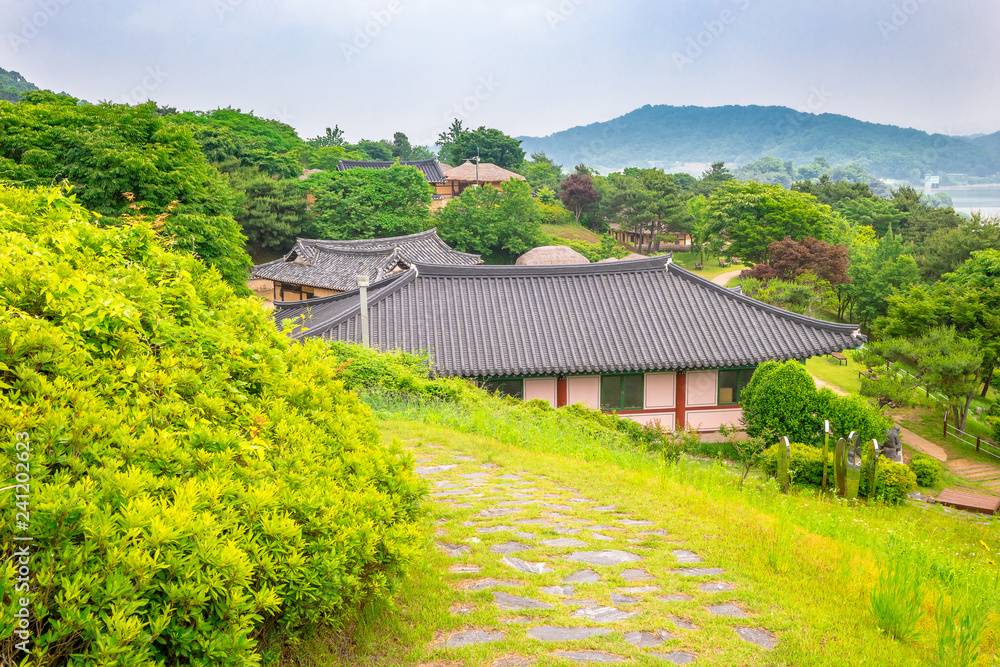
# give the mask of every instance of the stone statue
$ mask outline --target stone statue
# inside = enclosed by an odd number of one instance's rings
[[[902,451],[902,447],[899,435],[900,429],[898,425],[886,431],[885,440],[883,444],[883,450],[882,455],[891,460],[898,463],[903,463]]]

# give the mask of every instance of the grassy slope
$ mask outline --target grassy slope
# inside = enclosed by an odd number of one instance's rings
[[[690,271],[708,279],[711,279],[721,274],[744,268],[748,268],[741,264],[734,264],[724,267],[720,267],[718,262],[719,256],[710,253],[706,253],[705,258],[705,265],[703,269],[699,270],[695,269],[695,264],[700,261],[700,254],[692,252],[686,252],[684,253],[673,253],[673,257],[674,261]],[[724,255],[722,259],[727,259]]]
[[[577,241],[594,244],[600,244],[601,238],[599,235],[581,225],[573,224],[544,224],[540,227],[545,234],[572,241]]]
[[[926,613],[918,625],[923,637],[913,644],[904,644],[881,635],[865,608],[880,563],[900,552],[915,554],[930,584],[964,574],[975,567],[996,575],[997,567],[984,561],[984,544],[990,545],[993,560],[1000,540],[1000,526],[955,519],[937,509],[865,507],[820,500],[812,493],[786,497],[752,479],[745,491],[738,490],[732,472],[718,464],[688,461],[666,475],[658,463],[643,454],[608,450],[573,442],[572,433],[558,439],[515,433],[502,422],[491,426],[474,414],[462,416],[424,415],[425,419],[459,420],[462,431],[492,426],[501,440],[410,421],[383,421],[384,438],[400,437],[410,446],[432,443],[518,469],[549,476],[555,482],[575,486],[597,501],[619,504],[636,515],[652,519],[707,560],[728,568],[727,578],[738,584],[734,597],[756,612],[752,623],[780,634],[779,648],[765,653],[718,629],[726,625],[694,608],[686,611],[706,632],[691,633],[685,647],[699,652],[699,664],[835,665],[876,664],[907,665],[928,664],[934,633],[931,595],[923,602]],[[480,600],[479,625],[497,621],[488,594],[457,593],[447,585],[446,560],[436,549],[428,549],[427,559],[418,565],[393,613],[372,613],[362,631],[359,651],[350,657],[340,656],[339,664],[408,665],[441,659],[440,665],[489,664],[495,652],[511,652],[510,645],[443,652],[427,647],[434,639],[471,621],[447,614],[448,605],[457,600]],[[671,626],[652,609],[641,625],[650,629]],[[517,652],[546,654],[548,648],[531,641],[517,643]],[[995,633],[984,648],[994,651]],[[998,595],[995,584],[982,594]],[[998,628],[995,615],[990,618],[994,632]]]

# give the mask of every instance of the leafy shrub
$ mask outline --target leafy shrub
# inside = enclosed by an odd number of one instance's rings
[[[585,256],[591,262],[596,262],[608,258],[624,258],[629,252],[617,246],[615,240],[609,235],[603,234],[599,244],[594,244],[581,241],[576,241],[549,235],[542,235],[539,245],[559,245],[566,246]]]
[[[818,408],[817,392],[813,379],[803,365],[794,361],[783,362],[767,361],[757,368],[741,394],[740,404],[743,409],[742,421],[748,437],[758,437],[770,433],[788,437],[791,442],[815,442],[819,432],[819,424],[815,414]]]
[[[552,203],[546,203],[542,201],[543,194],[540,190],[537,205],[537,213],[540,224],[558,224],[563,225],[572,224],[574,221],[574,215],[560,203],[553,203],[559,201],[554,199]]]
[[[892,426],[892,420],[879,409],[859,395],[838,395],[828,388],[823,388],[818,393],[818,415],[822,420],[830,419],[832,433],[845,437],[852,432],[857,432],[862,442],[870,442],[873,438],[881,442],[885,439],[885,431]]]
[[[791,456],[789,466],[792,481],[797,484],[804,484],[818,487],[822,485],[823,465],[823,458],[821,449],[813,446],[800,443],[791,443]],[[776,444],[766,448],[760,460],[760,465],[763,472],[770,476],[775,476],[777,472],[780,445]],[[833,458],[832,453],[828,452],[827,459],[828,485],[833,478]]]
[[[918,453],[912,457],[909,467],[914,474],[917,484],[922,487],[930,487],[939,481],[943,470],[942,464],[936,460],[922,453]]]
[[[185,664],[243,666],[275,661],[268,654],[317,626],[345,624],[362,602],[390,597],[422,542],[420,499],[426,488],[413,473],[411,459],[396,445],[381,447],[371,414],[337,377],[339,362],[324,342],[291,343],[253,300],[234,298],[232,288],[190,255],[165,249],[150,223],[134,220],[126,226],[102,229],[89,222],[93,215],[54,189],[26,190],[0,186],[0,439],[0,486],[13,485],[16,433],[26,433],[31,445],[30,532],[45,554],[33,560],[32,647],[39,664]],[[7,543],[0,566],[0,663],[14,661],[15,570]],[[15,534],[13,511],[0,514],[0,533]]]
[[[887,504],[899,504],[906,496],[917,488],[917,481],[914,473],[908,466],[880,457],[878,461],[878,465],[874,499]],[[859,490],[859,495],[870,498],[870,463],[872,454],[869,448],[864,452],[862,474]]]

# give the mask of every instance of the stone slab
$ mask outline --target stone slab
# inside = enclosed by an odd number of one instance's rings
[[[545,503],[541,503],[541,506],[547,509],[559,511],[572,511],[573,507],[568,505]]]
[[[570,547],[576,547],[587,546],[587,543],[582,541],[570,538],[558,538],[556,539],[543,540],[539,543],[544,546],[561,548]]]
[[[629,605],[637,603],[641,600],[635,597],[620,594],[616,593],[612,593],[610,596],[612,603],[622,605]]]
[[[588,568],[569,575],[563,579],[563,583],[597,583],[601,581],[600,575],[594,571]]]
[[[775,648],[777,644],[777,639],[770,633],[760,628],[742,627],[735,627],[734,630],[744,640],[769,650]]]
[[[533,628],[528,631],[529,636],[542,641],[578,641],[588,639],[595,636],[603,636],[611,633],[610,629],[596,628],[540,626],[542,627]]]
[[[496,479],[501,480],[520,480],[521,478],[516,475],[507,473],[509,474],[505,474],[497,476]]]
[[[608,623],[617,622],[637,616],[640,612],[626,612],[613,607],[599,606],[593,606],[591,607],[583,607],[572,613],[571,616],[577,618],[585,618],[594,622],[601,623]]]
[[[449,556],[453,558],[469,552],[470,548],[466,545],[460,545],[444,543],[436,543],[437,547],[444,551]]]
[[[414,468],[414,472],[419,475],[423,476],[442,473],[457,467],[457,465],[440,465],[438,466],[422,466]]]
[[[649,655],[655,658],[680,665],[685,664],[690,664],[695,662],[695,656],[688,653],[674,651],[669,653],[661,653],[651,652]]]
[[[599,531],[614,531],[619,529],[617,527],[603,524],[597,524],[588,526],[588,530]]]
[[[475,461],[476,459],[473,457],[466,456],[462,455],[452,455],[455,460],[467,462]]]
[[[482,479],[491,477],[490,473],[467,473],[465,474],[460,474],[459,477],[467,479]]]
[[[617,550],[603,550],[599,551],[585,551],[572,553],[567,559],[574,562],[583,562],[591,565],[606,566],[616,565],[629,562],[634,562],[642,560],[640,556],[625,551]]]
[[[543,518],[536,518],[534,519],[524,519],[515,521],[515,523],[523,525],[540,525],[549,523],[549,519]]]
[[[533,574],[542,574],[552,571],[545,563],[532,563],[510,556],[505,556],[500,562],[506,565],[521,572]]]
[[[479,512],[479,516],[486,518],[494,518],[516,513],[522,510],[518,508],[488,508]]]
[[[455,565],[450,567],[449,570],[451,573],[460,574],[475,574],[481,572],[481,567],[477,565],[471,565],[465,564],[463,565]]]
[[[603,534],[594,532],[595,533],[591,533],[591,537],[598,540],[603,541],[614,541],[614,538],[608,536]]]
[[[645,570],[641,569],[626,569],[621,572],[621,577],[626,581],[651,580],[656,578],[654,576]]]
[[[489,550],[494,553],[504,555],[532,549],[536,547],[515,541],[510,541],[491,546]]]
[[[569,585],[557,585],[539,588],[541,592],[552,595],[565,596],[572,596],[575,591],[574,587]]]
[[[683,564],[696,563],[702,563],[702,558],[693,552],[688,550],[675,550],[671,552],[679,562]]]
[[[642,594],[646,593],[657,592],[661,590],[659,586],[640,586],[638,587],[631,587],[623,588],[619,589],[619,592],[627,594]]]
[[[624,633],[624,641],[639,648],[650,648],[660,646],[664,641],[656,635],[649,633],[637,631],[633,631]]]
[[[688,630],[695,630],[696,626],[690,622],[684,619],[676,618],[672,618],[671,620],[673,624],[677,627],[681,629]]]
[[[601,663],[612,663],[623,662],[625,658],[599,651],[578,651],[576,652],[556,652],[554,656],[567,660],[584,663],[588,662]]]
[[[552,529],[555,533],[562,535],[575,535],[579,533],[580,529],[576,528],[572,528],[563,526],[557,526]]]
[[[480,467],[484,469],[499,469],[501,466],[495,463],[489,462],[482,464]]]
[[[598,600],[574,599],[569,599],[561,600],[561,603],[568,606],[598,606]]]
[[[495,590],[493,593],[495,603],[500,609],[509,610],[550,609],[554,609],[553,605],[526,597],[517,596]]]
[[[728,582],[710,582],[699,585],[699,589],[705,592],[727,592],[735,590],[735,586]]]
[[[519,587],[523,585],[521,582],[513,581],[506,581],[489,578],[474,583],[467,588],[467,590],[476,591],[482,591],[497,587]]]
[[[664,602],[671,602],[688,601],[692,599],[690,596],[683,594],[676,594],[674,595],[658,597],[657,599]]]
[[[747,614],[733,603],[724,603],[717,605],[712,605],[707,607],[707,611],[711,614],[717,616],[735,618],[745,618]]]
[[[646,520],[619,519],[618,522],[626,526],[650,526],[655,525],[655,522]]]
[[[431,494],[433,498],[434,497],[443,497],[459,495],[466,495],[471,494],[473,490],[468,488],[450,488]]]
[[[669,570],[667,572],[687,577],[708,576],[715,576],[725,574],[726,571],[722,568],[715,567],[713,568],[685,568]]]
[[[446,648],[458,648],[471,645],[501,641],[505,638],[504,633],[481,630],[471,630],[454,635],[445,642]]]

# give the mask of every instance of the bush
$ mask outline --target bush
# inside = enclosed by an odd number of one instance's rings
[[[814,446],[798,443],[792,443],[789,467],[792,482],[796,484],[804,484],[818,487],[822,486],[823,466],[822,450]],[[761,470],[769,476],[775,476],[777,472],[780,445],[775,444],[766,449],[761,458]],[[827,469],[828,487],[835,484],[833,472],[833,457],[832,451],[827,454]]]
[[[877,480],[874,499],[887,504],[898,504],[904,500],[906,496],[917,488],[917,480],[913,471],[905,465],[880,457],[878,464]],[[869,445],[863,456],[863,464],[859,495],[872,499],[870,495],[870,469],[871,453]]]
[[[815,415],[818,408],[818,398],[814,380],[802,364],[795,361],[780,362],[769,360],[758,367],[741,393],[740,404],[743,409],[742,421],[748,437],[758,437],[770,434],[788,437],[791,442],[815,442],[821,429],[820,423]]]
[[[828,388],[818,391],[818,414],[822,420],[830,419],[832,432],[837,435],[832,437],[833,441],[842,436],[846,438],[851,432],[857,432],[862,442],[869,442],[874,438],[881,442],[885,439],[886,430],[892,426],[892,420],[879,409],[859,395],[838,395]]]
[[[24,433],[30,442],[31,535],[44,549],[33,561],[32,647],[39,664],[186,664],[242,666],[276,662],[273,652],[318,626],[347,624],[361,603],[391,597],[422,543],[420,499],[426,490],[399,446],[382,447],[370,412],[338,379],[338,360],[323,341],[292,344],[253,300],[236,298],[217,273],[189,255],[165,249],[150,223],[134,220],[127,226],[103,229],[89,223],[90,213],[54,189],[26,190],[0,186],[0,436],[3,440],[0,480],[7,487],[15,474],[15,434]],[[14,661],[15,568],[8,543],[0,570],[0,663]],[[15,534],[14,512],[0,514],[0,533]]]
[[[922,487],[931,487],[939,481],[943,470],[942,464],[938,461],[922,453],[917,453],[912,457],[909,467],[914,474],[917,484]]]

